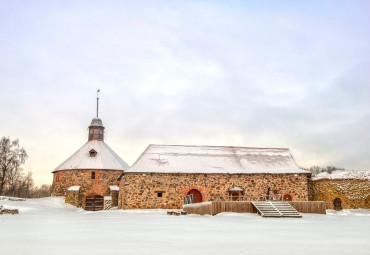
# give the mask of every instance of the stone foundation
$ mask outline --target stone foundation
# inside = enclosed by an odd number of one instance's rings
[[[257,200],[262,196],[266,195],[268,188],[270,188],[270,193],[289,194],[293,201],[308,201],[308,180],[309,174],[188,174],[132,173],[125,173],[120,183],[120,190],[118,207],[124,209],[149,209],[160,208],[177,209],[182,208],[184,195],[185,197],[191,189],[199,190],[202,196],[202,201],[229,200],[229,189],[236,185],[244,190],[244,199],[250,201]],[[161,193],[161,198],[157,193]]]
[[[334,209],[334,205],[333,203],[335,198],[340,198],[343,209],[347,209],[370,208],[370,180],[352,179],[322,179],[318,180],[311,180],[309,185],[310,195],[310,200],[317,201],[325,201],[327,209]]]

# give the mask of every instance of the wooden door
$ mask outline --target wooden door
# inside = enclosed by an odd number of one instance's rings
[[[194,203],[198,203],[202,202],[202,195],[199,190],[195,189],[190,190],[187,194],[188,195],[192,195],[190,194],[194,195]]]
[[[103,210],[104,206],[104,199],[102,196],[96,195],[90,195],[92,196],[87,196],[85,202],[85,210],[93,211],[102,210]]]
[[[333,200],[334,210],[342,210],[342,202],[340,198],[336,198]]]

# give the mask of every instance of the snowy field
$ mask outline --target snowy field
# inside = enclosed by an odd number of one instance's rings
[[[304,214],[302,219],[272,218],[263,218],[255,214],[243,214],[225,213],[215,216],[200,216],[196,215],[178,216],[168,216],[164,210],[141,210],[129,211],[115,210],[95,212],[89,212],[64,204],[63,198],[45,198],[19,201],[0,200],[0,204],[9,209],[16,208],[20,210],[20,215],[0,215],[0,254],[69,254],[124,254],[128,255],[143,254],[185,254],[189,255],[202,254],[275,254],[312,254],[317,255],[326,254],[348,254],[352,255],[361,254],[370,254],[370,210],[349,210],[337,213],[329,210],[327,215]]]

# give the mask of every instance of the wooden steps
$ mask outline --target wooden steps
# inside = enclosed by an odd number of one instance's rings
[[[263,217],[291,217],[300,218],[303,216],[293,208],[288,202],[284,201],[254,201],[256,202],[252,202],[253,206],[256,208],[258,213]]]

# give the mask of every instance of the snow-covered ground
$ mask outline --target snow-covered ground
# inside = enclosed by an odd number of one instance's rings
[[[20,210],[20,215],[0,215],[0,254],[64,254],[80,254],[125,254],[129,255],[142,254],[184,254],[189,255],[202,254],[275,254],[312,254],[317,255],[326,254],[370,254],[370,210],[346,210],[341,212],[329,211],[327,215],[304,214],[303,218],[299,219],[276,218],[263,218],[255,214],[245,214],[225,213],[214,216],[200,216],[196,215],[178,216],[168,216],[164,210],[140,210],[128,211],[116,210],[93,212],[89,212],[64,204],[63,198],[44,198],[19,201],[0,200],[0,204],[9,209],[16,208]]]

